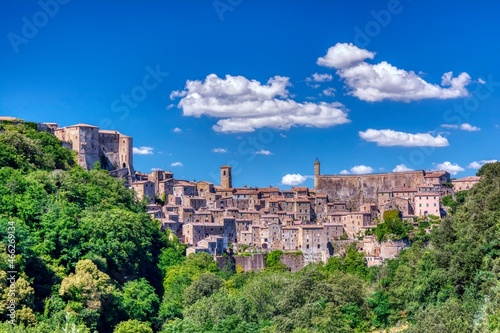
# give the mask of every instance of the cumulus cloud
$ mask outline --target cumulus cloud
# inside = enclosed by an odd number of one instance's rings
[[[353,67],[360,64],[366,59],[373,59],[376,53],[363,49],[359,48],[351,43],[337,43],[337,44],[329,48],[326,55],[318,58],[317,63],[318,65],[327,67],[332,68],[340,69]]]
[[[284,185],[289,185],[293,186],[301,184],[304,182],[309,178],[313,178],[313,176],[304,176],[300,174],[286,174],[286,175],[282,177],[281,182]]]
[[[331,74],[326,74],[328,73],[322,74],[314,73],[312,76],[307,78],[306,81],[307,82],[327,82],[332,81],[333,77]]]
[[[351,173],[347,170],[345,169],[343,170],[341,170],[340,173],[342,175],[346,175]]]
[[[184,90],[171,92],[170,96],[172,99],[182,97],[177,106],[182,109],[184,116],[198,117],[207,116],[219,118],[213,129],[218,132],[228,133],[233,132],[251,132],[264,127],[280,129],[288,129],[293,126],[328,127],[351,122],[347,117],[347,111],[343,105],[337,102],[331,103],[322,102],[318,103],[306,102],[298,102],[293,100],[287,88],[290,84],[288,77],[276,76],[271,78],[264,84],[255,80],[250,80],[242,76],[235,76],[227,75],[223,79],[214,74],[210,74],[203,80],[187,81]]]
[[[490,163],[494,163],[498,161],[496,160],[481,160],[479,161],[475,161],[471,162],[468,166],[469,169],[479,169],[485,164]]]
[[[173,132],[176,133],[181,133],[182,131],[182,129],[177,127],[173,129]]]
[[[411,147],[424,146],[441,147],[448,146],[449,144],[448,140],[441,135],[433,136],[427,133],[417,133],[415,134],[395,131],[390,129],[379,130],[373,129],[369,129],[365,131],[359,131],[359,136],[363,139],[370,142],[376,142],[378,146],[398,146]]]
[[[374,169],[372,167],[363,165],[358,165],[351,168],[350,171],[353,174],[368,174],[373,173]]]
[[[261,150],[254,153],[257,155],[264,155],[268,156],[269,155],[273,155],[271,154],[273,153],[268,150]]]
[[[140,146],[142,147],[133,147],[133,154],[140,155],[149,155],[153,154],[153,152],[154,148],[145,146]]]
[[[465,169],[458,165],[459,164],[448,162],[450,161],[445,161],[445,162],[435,165],[435,169],[437,170],[441,170],[449,172],[451,175],[455,175],[459,172],[461,172],[465,170]]]
[[[465,72],[453,77],[453,72],[448,72],[442,75],[440,85],[427,82],[414,72],[398,68],[384,61],[377,64],[368,64],[365,60],[374,58],[375,53],[359,48],[351,43],[339,43],[329,48],[325,56],[318,58],[317,63],[319,65],[336,69],[336,73],[344,80],[349,90],[349,94],[362,100],[371,102],[389,100],[409,102],[414,100],[431,99],[449,99],[467,96],[470,94],[465,87],[471,82],[471,77]]]
[[[413,171],[413,169],[409,168],[404,164],[400,164],[396,166],[392,171],[393,172],[398,172]]]
[[[217,153],[227,153],[228,151],[228,149],[224,148],[216,148],[212,149],[212,152]]]
[[[183,163],[181,162],[174,162],[170,165],[173,167],[182,167],[183,165]]]
[[[466,131],[479,131],[480,129],[479,127],[473,126],[467,123],[464,123],[460,125],[452,124],[442,124],[441,127],[445,128],[454,129],[458,129]]]

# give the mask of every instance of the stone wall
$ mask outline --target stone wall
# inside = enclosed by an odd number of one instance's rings
[[[330,201],[343,201],[347,203],[349,209],[354,211],[358,210],[361,204],[371,202],[377,202],[377,195],[379,191],[386,191],[395,188],[416,188],[417,185],[424,183],[425,171],[410,171],[408,172],[401,172],[377,174],[357,175],[322,175],[316,176],[316,192],[327,194]]]
[[[234,256],[235,262],[236,265],[240,265],[243,269],[245,272],[250,271],[257,271],[261,270],[265,268],[265,254],[254,254],[250,256]]]
[[[302,254],[296,253],[283,253],[281,257],[281,262],[287,266],[291,268],[290,269],[292,273],[296,272],[300,270],[304,267],[304,258]]]

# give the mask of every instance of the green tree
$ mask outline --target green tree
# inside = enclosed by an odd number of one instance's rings
[[[113,332],[114,333],[153,333],[153,331],[151,327],[150,327],[148,323],[144,323],[140,321],[134,319],[126,321],[122,322],[121,322],[116,326]]]
[[[191,305],[200,299],[204,297],[208,297],[219,290],[224,284],[223,280],[214,274],[212,273],[202,273],[184,292],[184,301],[186,305]]]
[[[131,319],[135,319],[141,321],[150,321],[157,313],[159,305],[159,299],[155,292],[155,289],[150,285],[146,279],[142,278],[137,280],[126,282],[123,288],[123,294],[121,302],[121,305],[124,310]]]

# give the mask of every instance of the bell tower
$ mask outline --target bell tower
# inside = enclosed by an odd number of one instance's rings
[[[320,162],[318,158],[316,158],[314,164],[314,188],[316,188],[318,184],[318,177],[320,174]]]
[[[220,185],[222,188],[227,189],[232,188],[232,182],[231,167],[229,166],[223,166],[221,167],[220,168]]]

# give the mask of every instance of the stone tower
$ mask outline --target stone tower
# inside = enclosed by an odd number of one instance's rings
[[[220,169],[220,186],[225,189],[232,188],[232,184],[231,167],[229,166],[222,166]]]
[[[320,174],[320,163],[318,159],[317,157],[314,163],[314,187],[316,188],[318,184],[318,177]]]

